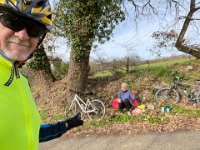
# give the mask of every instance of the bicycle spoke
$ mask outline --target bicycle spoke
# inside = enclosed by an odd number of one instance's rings
[[[87,111],[91,111],[88,113],[88,117],[93,120],[99,120],[103,119],[103,118],[105,114],[105,107],[103,103],[99,100],[95,100],[91,101],[91,103],[87,109]]]
[[[159,101],[166,101],[167,97],[168,89],[161,89],[163,90],[159,90],[156,94],[156,100]]]
[[[179,100],[179,95],[177,91],[168,89],[167,88],[165,89],[161,89],[157,92],[156,92],[155,96],[157,101],[166,101],[167,102],[176,104]]]
[[[178,102],[178,93],[176,93],[173,89],[171,92],[170,90],[167,96],[167,98],[170,103],[174,103],[174,104]]]
[[[76,114],[77,112],[81,112],[82,118],[87,114],[90,119],[93,120],[99,120],[103,119],[103,118],[105,114],[105,107],[102,101],[98,100],[98,99],[90,101],[88,98],[88,101],[85,103],[76,93],[75,96],[69,109],[67,113],[68,117],[69,116]]]

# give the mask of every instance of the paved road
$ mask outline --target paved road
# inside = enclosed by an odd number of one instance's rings
[[[41,143],[39,147],[39,150],[200,150],[200,131],[192,131],[194,132],[174,133],[158,134],[136,135],[117,135],[107,136],[95,137],[73,138],[64,139],[62,138],[50,141],[45,143]]]

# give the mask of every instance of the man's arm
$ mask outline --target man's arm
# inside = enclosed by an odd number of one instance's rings
[[[68,130],[65,122],[63,120],[62,122],[58,122],[54,124],[44,124],[40,126],[39,138],[39,142],[43,142],[51,140],[59,137],[63,134]]]
[[[64,121],[58,122],[54,124],[45,124],[40,126],[39,141],[39,142],[43,142],[51,140],[59,137],[66,132],[66,131],[71,129],[72,128],[82,125],[84,123],[82,119],[81,121],[80,114],[81,113],[77,113],[75,116]]]

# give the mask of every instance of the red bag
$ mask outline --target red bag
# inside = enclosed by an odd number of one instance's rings
[[[138,101],[136,98],[132,100],[133,105],[136,107],[138,107],[139,106]],[[135,96],[139,93],[137,92],[139,91],[135,90],[130,91],[133,92],[131,93],[135,95]]]
[[[117,110],[119,106],[119,103],[117,98],[112,101],[112,105],[113,109]]]
[[[137,99],[133,99],[132,102],[135,107],[138,107],[138,100]]]

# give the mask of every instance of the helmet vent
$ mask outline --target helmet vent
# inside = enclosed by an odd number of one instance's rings
[[[24,4],[29,5],[31,4],[32,0],[23,0],[24,2]]]
[[[42,7],[44,5],[45,1],[41,1],[37,3],[36,6],[37,7]]]

